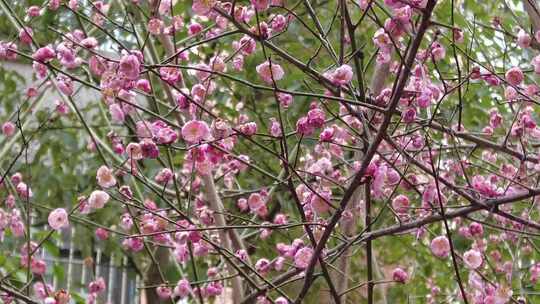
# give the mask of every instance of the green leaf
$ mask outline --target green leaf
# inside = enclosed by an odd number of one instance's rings
[[[65,274],[64,267],[60,264],[59,263],[55,263],[53,267],[53,274],[54,276],[57,280],[62,282],[64,280]]]

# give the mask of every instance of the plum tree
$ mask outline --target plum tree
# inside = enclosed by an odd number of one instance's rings
[[[92,256],[96,243],[108,255],[128,259],[142,279],[136,285],[139,303],[539,303],[540,250],[539,235],[540,128],[537,123],[540,94],[540,9],[535,0],[475,1],[443,0],[258,0],[244,1],[214,0],[0,1],[0,237],[0,299],[5,303],[126,303],[104,294],[111,285],[98,271]],[[43,254],[59,255],[58,240],[67,235],[74,239],[92,279],[84,286],[59,287],[66,278],[46,261]]]

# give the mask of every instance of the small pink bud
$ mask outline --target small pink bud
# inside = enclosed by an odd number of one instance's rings
[[[156,292],[159,298],[163,300],[168,299],[170,299],[172,295],[172,289],[164,285],[163,285],[156,288]]]
[[[30,6],[27,10],[27,15],[30,17],[36,17],[40,15],[40,7],[36,6]]]
[[[529,34],[522,29],[519,30],[517,37],[517,43],[520,48],[526,48],[530,47],[531,41],[532,40]]]
[[[136,84],[137,89],[138,89],[146,93],[150,93],[151,91],[151,87],[150,82],[146,79],[139,79]]]
[[[105,229],[100,227],[96,229],[95,234],[98,239],[102,241],[107,240],[109,237],[109,232]]]
[[[21,43],[26,44],[28,45],[32,43],[32,39],[33,33],[32,29],[28,27],[23,27],[25,28],[21,28],[19,32],[19,41],[20,39]]]
[[[406,283],[406,282],[408,279],[408,275],[406,271],[399,267],[398,267],[393,270],[392,275],[393,280],[400,283]]]
[[[15,124],[9,121],[7,122],[5,122],[2,126],[2,132],[5,136],[10,137],[14,135],[16,128]]]

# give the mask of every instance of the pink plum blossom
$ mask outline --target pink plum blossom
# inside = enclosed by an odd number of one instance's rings
[[[113,170],[109,169],[108,167],[103,165],[97,171],[96,178],[99,185],[104,188],[108,188],[112,187],[116,184],[116,180],[113,173]]]
[[[353,75],[353,71],[350,65],[344,64],[336,69],[330,74],[330,78],[332,82],[336,85],[347,85],[352,79]]]
[[[9,121],[2,124],[2,132],[5,136],[10,137],[14,135],[16,130],[16,128],[15,124]]]
[[[299,249],[294,256],[294,265],[298,268],[303,269],[307,268],[312,257],[314,252],[312,248],[308,247],[304,247],[300,249]]]
[[[57,230],[59,230],[68,226],[69,225],[68,216],[68,215],[65,209],[61,208],[57,208],[49,213],[48,220],[49,225],[52,229]]]
[[[446,236],[438,236],[431,241],[430,248],[433,254],[436,256],[441,258],[445,258],[449,255],[450,251],[450,244]]]
[[[476,269],[482,265],[483,259],[481,253],[476,250],[472,249],[467,251],[463,254],[463,260],[467,267],[471,269]]]
[[[91,208],[95,209],[99,209],[103,208],[110,198],[109,194],[103,191],[99,190],[94,190],[90,195],[88,202]]]
[[[406,282],[408,279],[408,275],[406,271],[399,267],[396,267],[392,272],[392,277],[394,281],[401,283],[406,283]]]
[[[505,75],[507,82],[511,85],[516,86],[520,85],[523,81],[524,77],[522,70],[518,67],[513,67],[507,71]]]
[[[262,63],[258,65],[257,64],[256,70],[262,80],[268,84],[272,84],[274,80],[275,81],[281,80],[285,74],[283,69],[280,65],[275,62],[266,61]]]

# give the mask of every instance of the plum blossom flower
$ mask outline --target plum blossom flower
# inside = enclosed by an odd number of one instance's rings
[[[45,299],[49,293],[50,294],[54,292],[53,288],[51,285],[42,283],[43,282],[36,282],[33,286],[33,290],[36,295],[39,299]]]
[[[446,51],[443,45],[437,42],[435,42],[432,47],[431,50],[431,55],[432,55],[434,60],[437,61],[443,60],[446,54]]]
[[[19,32],[19,40],[24,44],[30,44],[32,43],[32,39],[33,33],[32,29],[28,27],[23,27],[25,28],[21,28]]]
[[[73,68],[77,67],[80,63],[80,59],[77,59],[75,51],[72,47],[69,46],[65,43],[60,43],[56,48],[57,53],[57,57],[62,65],[68,68]]]
[[[405,283],[408,279],[408,275],[406,271],[399,267],[398,267],[393,270],[392,275],[393,280],[400,283]]]
[[[107,166],[103,165],[97,171],[96,178],[99,185],[103,188],[109,188],[115,185],[116,185],[116,180],[113,173],[113,170],[109,169]]]
[[[53,11],[57,10],[60,6],[60,0],[52,0],[48,2],[48,8]]]
[[[5,136],[10,137],[14,135],[16,129],[15,124],[9,121],[2,124],[2,132]]]
[[[475,222],[474,222],[469,225],[469,230],[472,236],[478,236],[478,237],[482,236],[484,232],[482,224]]]
[[[26,10],[27,16],[32,17],[36,17],[40,15],[40,7],[35,5],[33,6],[28,7],[27,12]]]
[[[118,123],[123,123],[125,119],[125,114],[120,105],[116,103],[111,103],[113,104],[109,105],[109,111],[111,115],[112,121]]]
[[[182,79],[182,74],[180,69],[175,67],[163,67],[159,69],[159,72],[161,79],[169,84],[173,85],[175,84]]]
[[[136,84],[136,88],[146,93],[150,93],[152,89],[150,82],[146,79],[139,79]]]
[[[55,293],[55,299],[56,303],[54,304],[67,304],[70,302],[71,296],[66,290],[62,289]]]
[[[263,207],[265,204],[264,198],[258,193],[252,193],[249,197],[247,203],[248,201],[248,205],[251,211],[254,212]]]
[[[274,62],[269,62],[271,61],[267,60],[256,67],[256,70],[259,75],[263,81],[264,81],[268,84],[272,84],[273,80],[277,81],[283,78],[284,74],[285,74],[283,68],[278,64]]]
[[[168,168],[164,168],[158,172],[154,179],[158,184],[162,184],[162,185],[166,184],[171,181],[174,176],[174,173]]]
[[[512,101],[518,98],[518,93],[516,89],[513,87],[509,86],[505,88],[504,95],[506,100],[508,101]]]
[[[531,37],[527,32],[522,29],[520,29],[517,36],[517,43],[520,48],[526,48],[530,47],[531,41],[532,41]]]
[[[320,128],[324,125],[325,121],[325,112],[319,108],[315,107],[309,111],[307,115],[308,123],[314,128]]]
[[[20,197],[24,199],[30,198],[33,197],[33,193],[31,189],[26,183],[22,182],[21,182],[16,186],[16,190]]]
[[[232,62],[233,68],[237,71],[241,71],[243,68],[244,60],[244,56],[240,54],[234,57]]]
[[[213,281],[215,282],[210,282],[205,288],[207,295],[212,296],[217,296],[223,293],[223,287],[221,283],[222,282]]]
[[[241,133],[247,136],[250,136],[256,133],[257,131],[257,124],[254,122],[247,122],[247,123],[240,125],[238,128]]]
[[[233,46],[236,50],[240,50],[242,54],[246,56],[251,54],[255,51],[256,47],[256,43],[254,39],[246,35],[241,38],[238,42],[233,42]]]
[[[141,146],[137,143],[132,142],[131,144],[130,142],[126,148],[126,151],[129,157],[130,158],[134,160],[139,160],[143,159],[143,154]]]
[[[143,157],[146,158],[154,159],[158,157],[159,155],[159,150],[156,144],[150,139],[144,139],[138,144],[140,145]]]
[[[522,70],[518,67],[513,67],[506,72],[505,77],[508,83],[514,86],[517,86],[521,84],[524,79],[524,76]]]
[[[109,237],[109,232],[105,229],[100,227],[96,229],[95,234],[98,239],[104,241],[102,240],[107,240]]]
[[[335,133],[335,128],[331,127],[327,127],[320,133],[319,140],[322,142],[331,142],[336,132]]]
[[[309,123],[308,118],[304,116],[304,117],[299,118],[299,119],[296,124],[296,129],[299,134],[304,135],[310,135],[312,134],[314,130],[313,126]]]
[[[58,75],[56,81],[57,79],[57,85],[60,92],[68,96],[69,96],[73,95],[74,91],[74,87],[73,82],[71,78],[64,75]]]
[[[268,9],[270,5],[270,1],[268,0],[250,0],[251,4],[252,4],[256,11],[264,11]]]
[[[408,107],[407,109],[402,112],[402,118],[404,123],[409,124],[414,122],[416,118],[417,113],[415,108],[413,107]]]
[[[430,248],[433,254],[438,257],[443,258],[447,257],[449,255],[450,249],[450,244],[448,238],[444,236],[438,236],[431,241]]]
[[[481,175],[475,175],[472,179],[472,184],[473,188],[481,194],[488,197],[495,197],[499,195],[502,190],[497,188],[496,184],[492,183],[491,180]]]
[[[294,256],[294,263],[295,267],[302,269],[303,269],[307,268],[314,252],[312,248],[308,247],[303,247],[296,252]]]
[[[82,40],[81,40],[80,44],[84,47],[88,49],[94,49],[98,44],[98,42],[96,38],[94,37],[88,37]]]
[[[291,94],[283,93],[277,93],[277,97],[279,102],[282,107],[287,108],[291,105],[293,101],[293,97]]]
[[[462,30],[458,28],[454,28],[453,31],[453,37],[456,43],[463,43],[464,39],[464,35]]]
[[[69,113],[69,109],[67,104],[65,102],[58,100],[55,103],[56,107],[55,108],[56,112],[60,115],[65,115]]]
[[[51,297],[46,297],[48,298],[45,298],[43,302],[45,303],[43,304],[57,304],[57,302],[55,298]]]
[[[210,134],[210,129],[206,123],[206,122],[199,120],[191,120],[186,123],[182,128],[182,138],[188,142],[193,143],[199,142],[204,139],[208,138]]]
[[[169,299],[172,295],[173,294],[171,288],[170,288],[165,285],[161,285],[156,288],[156,292],[159,298],[163,300],[165,299]]]
[[[139,77],[140,69],[140,64],[139,57],[133,54],[128,54],[123,56],[120,60],[119,67],[119,73],[125,77],[132,80],[136,79]]]
[[[277,304],[289,304],[289,302],[286,298],[282,297],[278,297],[274,302]]]
[[[50,227],[55,230],[59,230],[68,226],[69,224],[67,211],[63,208],[58,208],[52,211],[51,211],[48,217],[48,222]]]
[[[192,22],[188,27],[188,34],[191,36],[195,35],[199,33],[203,30],[203,26],[200,24],[196,22]]]
[[[40,62],[45,63],[50,61],[56,57],[56,54],[53,48],[49,46],[44,46],[46,47],[39,48],[32,56],[33,59]]]
[[[155,122],[152,127],[154,127],[152,131],[157,143],[162,144],[170,144],[176,141],[178,137],[178,134],[170,127],[166,125],[161,125],[157,126]]]
[[[478,251],[474,249],[472,249],[467,251],[463,254],[463,258],[464,262],[468,268],[472,269],[476,269],[481,266],[481,265],[483,261],[482,254]]]
[[[216,3],[216,1],[214,0],[195,0],[192,5],[192,9],[194,13],[198,15],[205,16],[209,14]]]
[[[30,266],[30,268],[33,274],[38,275],[42,275],[46,272],[47,266],[46,262],[40,259],[32,259]]]
[[[351,66],[345,64],[339,67],[330,74],[330,80],[336,85],[345,85],[349,83],[351,81],[353,76],[353,72]]]
[[[17,45],[13,42],[6,42],[0,41],[0,60],[16,60],[18,54],[17,53]]]
[[[148,25],[148,31],[153,35],[158,35],[162,34],[164,26],[164,24],[162,20],[155,18],[153,18],[149,20]]]
[[[105,291],[106,286],[105,281],[103,277],[98,277],[97,279],[89,283],[88,288],[89,292],[92,293],[99,294]]]
[[[22,183],[23,178],[22,174],[19,172],[14,173],[11,177],[11,180],[14,185],[18,185],[21,181]]]
[[[188,296],[191,292],[191,287],[189,281],[186,279],[183,279],[179,280],[175,288],[174,289],[174,294],[180,298],[184,298]]]
[[[126,248],[134,252],[138,252],[142,250],[144,247],[144,243],[142,239],[143,238],[137,237],[131,237],[133,238],[129,238],[123,241],[122,245]]]
[[[272,31],[275,32],[280,32],[284,30],[286,28],[288,21],[286,17],[280,14],[275,16],[274,16],[271,22]]]
[[[90,195],[88,202],[91,208],[95,209],[99,209],[103,208],[110,198],[109,194],[103,191],[99,190],[94,190]]]
[[[410,203],[409,198],[406,196],[402,194],[397,196],[392,200],[392,206],[394,210],[398,213],[406,213],[408,210]]]
[[[271,264],[269,260],[265,258],[262,258],[258,260],[255,265],[255,269],[259,272],[263,274],[267,273],[271,268],[270,269]]]

